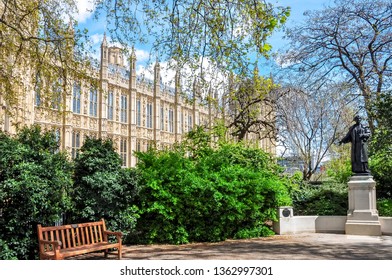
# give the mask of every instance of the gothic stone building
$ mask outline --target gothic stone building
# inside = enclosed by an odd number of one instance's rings
[[[136,74],[136,57],[133,51],[129,60],[129,70],[124,63],[124,58],[120,48],[108,46],[105,37],[101,46],[101,59],[99,69],[92,75],[100,80],[97,88],[75,82],[67,91],[65,95],[65,102],[64,113],[60,114],[53,108],[49,109],[41,104],[39,93],[33,90],[25,95],[21,101],[18,108],[14,108],[16,113],[11,117],[5,112],[4,107],[0,107],[0,130],[14,134],[17,126],[38,124],[45,129],[54,129],[59,137],[60,149],[66,151],[74,158],[83,141],[87,137],[111,138],[123,161],[123,166],[131,167],[135,165],[137,160],[133,151],[145,151],[152,145],[162,149],[182,140],[184,134],[192,129],[196,125],[205,125],[210,128],[215,119],[221,119],[222,115],[216,107],[195,102],[191,102],[180,94],[177,81],[175,88],[169,88],[162,85],[160,77],[160,67],[157,62],[154,68],[154,80],[139,79]],[[275,149],[271,142],[264,140],[258,145],[266,150],[273,153]],[[0,94],[0,104],[4,103]]]

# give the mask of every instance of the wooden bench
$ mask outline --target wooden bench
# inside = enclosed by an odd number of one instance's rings
[[[117,232],[107,231],[104,219],[100,221],[87,223],[56,226],[43,227],[40,225],[37,226],[38,231],[39,251],[40,259],[51,259],[58,260],[82,254],[98,251],[104,251],[106,259],[108,253],[116,253],[121,260],[122,254],[122,232]],[[116,236],[116,240],[109,240],[110,235]],[[109,252],[110,249],[118,249],[113,252]]]

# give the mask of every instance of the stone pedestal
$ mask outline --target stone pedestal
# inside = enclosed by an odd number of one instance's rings
[[[278,208],[278,221],[273,223],[273,229],[275,233],[280,234],[290,234],[294,233],[295,230],[293,224],[293,219],[292,221],[293,215],[293,207],[291,206],[283,206]]]
[[[345,226],[345,233],[351,235],[356,235],[381,236],[381,225],[379,221],[378,212],[376,208],[376,182],[374,181],[372,176],[366,175],[361,176],[355,175],[357,176],[352,176],[348,184],[349,207],[347,215],[347,220]]]

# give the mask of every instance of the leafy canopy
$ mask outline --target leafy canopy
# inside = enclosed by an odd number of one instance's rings
[[[392,99],[391,92],[386,92],[381,94],[379,99],[375,102],[372,113],[377,120],[377,125],[375,133],[372,135],[372,139],[370,145],[370,167],[373,175],[377,183],[377,193],[378,197],[392,197],[392,118]]]
[[[69,0],[53,0],[41,1],[19,0],[12,1],[0,0],[0,7],[1,12],[0,21],[0,86],[1,96],[11,114],[13,106],[23,99],[23,92],[31,92],[33,88],[40,93],[42,97],[46,96],[48,101],[52,99],[57,92],[53,91],[53,87],[63,87],[73,79],[90,79],[87,74],[90,64],[88,57],[89,48],[86,42],[86,31],[77,29],[77,23],[75,19],[77,8],[75,1]]]
[[[151,43],[151,51],[153,55],[168,61],[175,61],[175,66],[181,69],[186,65],[192,69],[203,69],[203,62],[207,63],[207,59],[214,65],[232,72],[240,73],[249,71],[250,55],[257,57],[266,56],[271,47],[266,41],[273,31],[282,25],[289,15],[289,8],[281,7],[275,7],[266,1],[260,0],[212,0],[196,1],[180,0],[176,1],[164,0],[138,0],[134,1],[120,0],[96,0],[96,17],[105,16],[108,24],[108,29],[114,40],[128,46],[140,42],[144,44]],[[150,43],[148,38],[152,38]]]

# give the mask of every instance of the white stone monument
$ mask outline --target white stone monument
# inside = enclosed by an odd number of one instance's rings
[[[371,175],[356,175],[351,177],[350,181],[348,183],[348,197],[349,207],[347,215],[347,220],[345,226],[345,233],[349,235],[358,235],[381,236],[381,226],[376,205],[376,183]]]

